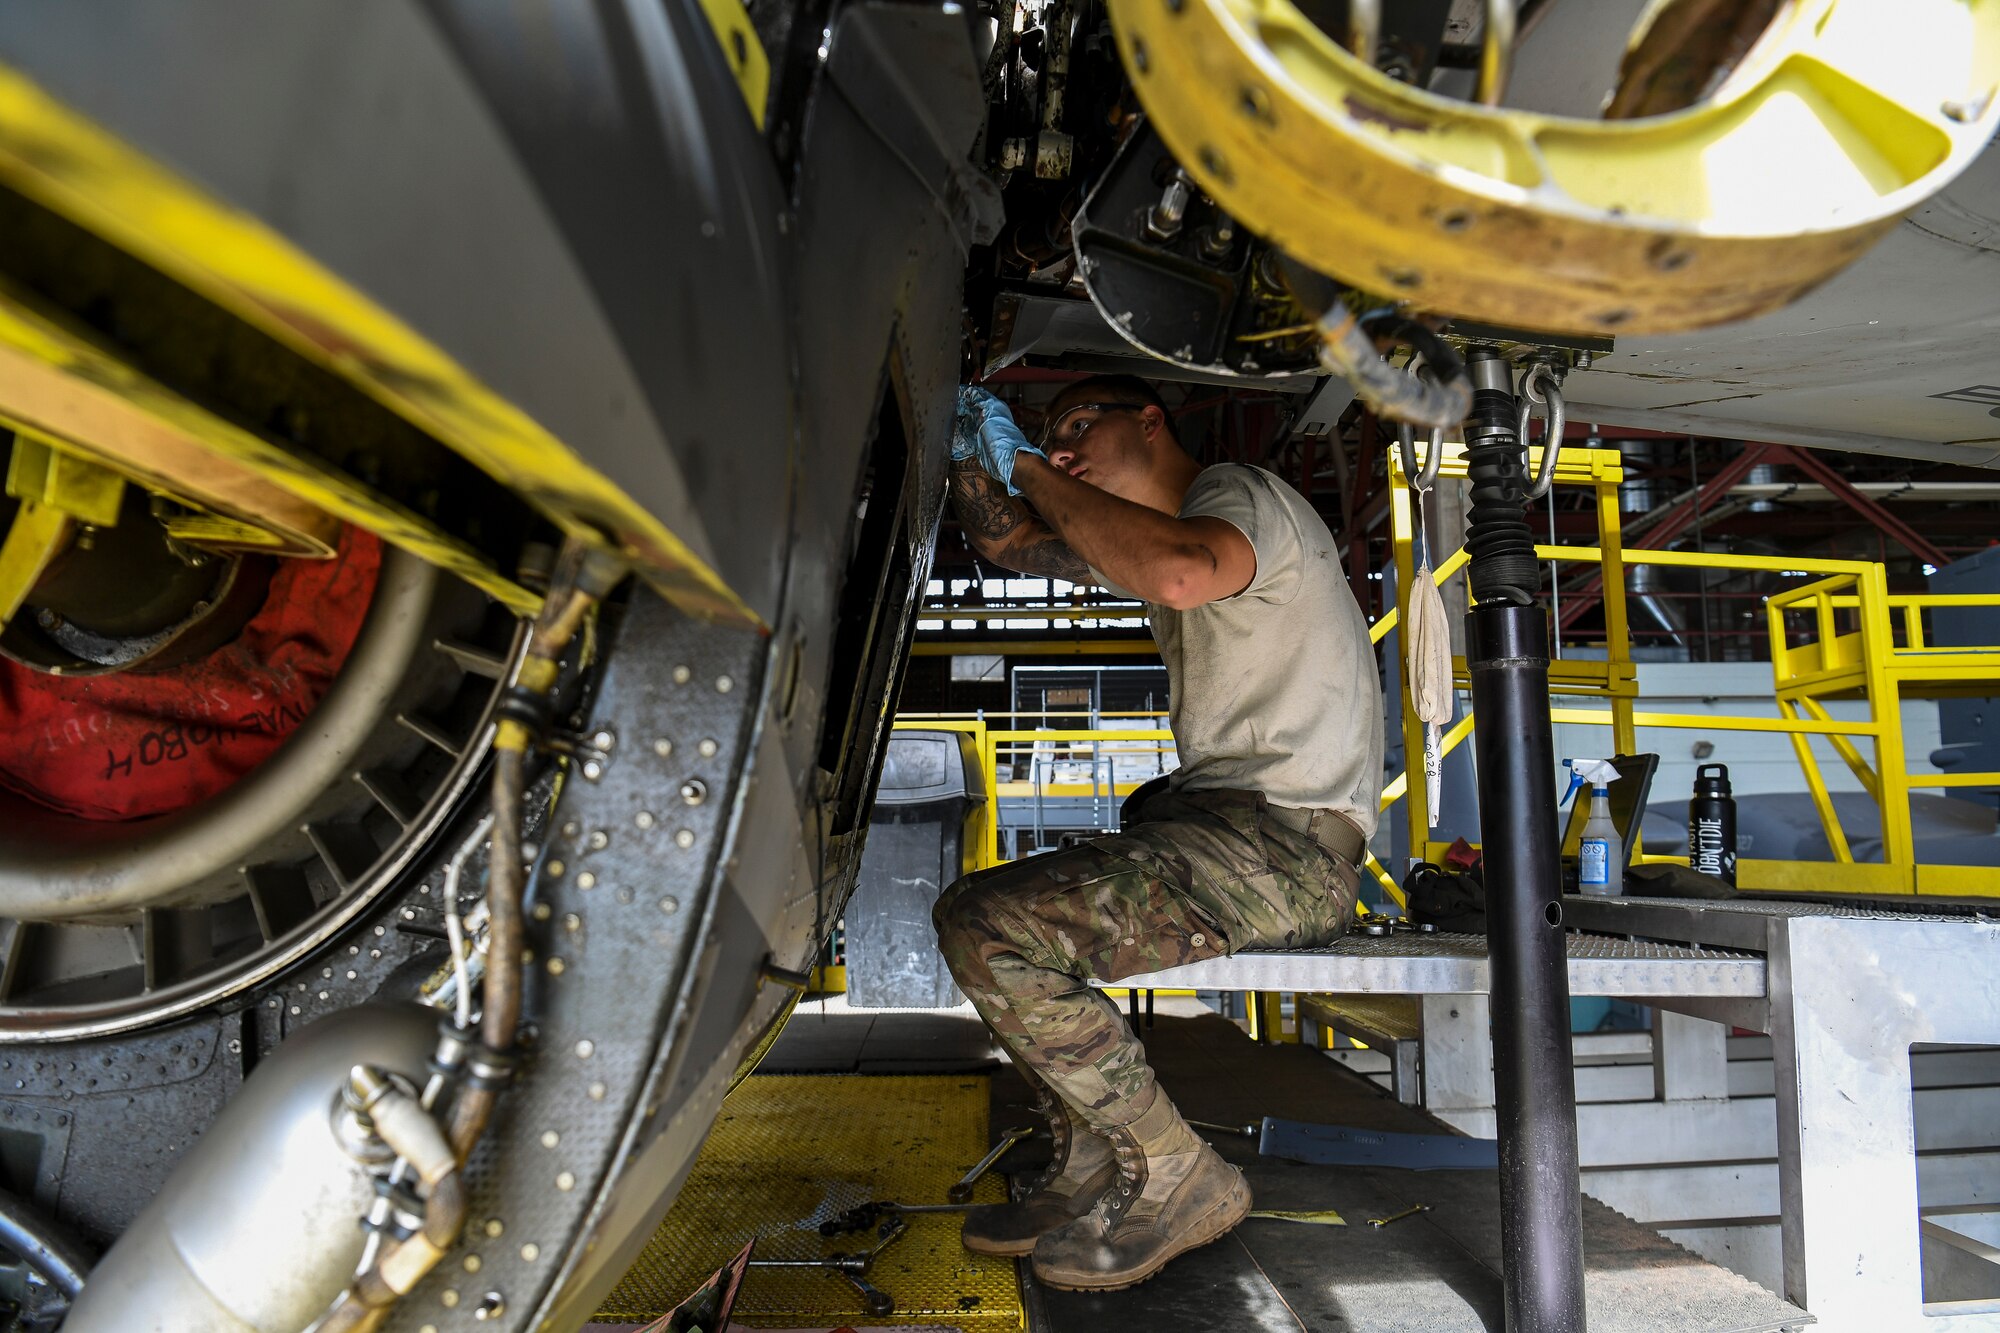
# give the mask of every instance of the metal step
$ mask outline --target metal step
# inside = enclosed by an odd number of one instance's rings
[[[1345,994],[1305,994],[1296,999],[1298,1018],[1311,1021],[1381,1052],[1388,1059],[1389,1089],[1398,1101],[1414,1105],[1422,1100],[1420,1065],[1422,1041],[1421,1001],[1413,997]]]

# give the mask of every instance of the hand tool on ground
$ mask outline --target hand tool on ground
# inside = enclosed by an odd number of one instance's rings
[[[1367,1224],[1370,1228],[1380,1229],[1390,1224],[1431,1210],[1429,1205],[1417,1204],[1387,1216],[1368,1219]]]
[[[1260,1126],[1256,1124],[1224,1124],[1191,1119],[1186,1119],[1185,1123],[1196,1128],[1205,1129],[1238,1137],[1254,1139],[1260,1134]]]
[[[1431,922],[1419,923],[1405,916],[1395,916],[1373,912],[1363,907],[1357,907],[1352,926],[1352,933],[1383,937],[1399,933],[1434,933],[1436,928]]]
[[[875,1257],[903,1234],[905,1226],[900,1217],[892,1216],[877,1229],[875,1243],[866,1250],[853,1253],[835,1252],[816,1259],[784,1260],[751,1260],[746,1267],[784,1269],[819,1269],[833,1273],[847,1280],[859,1291],[870,1314],[881,1316],[893,1313],[896,1306],[891,1296],[867,1280]]]
[[[1032,1127],[1018,1127],[1007,1130],[1002,1137],[980,1161],[970,1168],[961,1179],[949,1188],[947,1195],[952,1204],[963,1204],[970,1199],[977,1181],[1009,1150],[1019,1142],[1033,1133]]]
[[[913,1214],[962,1213],[983,1205],[973,1203],[921,1204],[904,1204],[888,1201],[870,1201],[851,1208],[819,1224],[817,1229],[822,1236],[830,1237],[868,1230],[886,1217]]]

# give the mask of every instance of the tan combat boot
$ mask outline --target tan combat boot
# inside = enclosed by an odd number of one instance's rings
[[[1045,1285],[1066,1290],[1113,1290],[1129,1287],[1154,1275],[1174,1257],[1223,1236],[1243,1219],[1251,1207],[1251,1194],[1242,1174],[1190,1131],[1165,1095],[1156,1091],[1153,1102],[1135,1121],[1110,1133],[1119,1177],[1089,1213],[1043,1237],[1033,1249],[1033,1272]]]
[[[1017,1202],[984,1206],[968,1211],[962,1231],[962,1244],[976,1253],[1000,1256],[1019,1256],[1034,1250],[1038,1238],[1089,1211],[1117,1177],[1111,1141],[1095,1132],[1056,1096],[1039,1088],[1035,1091],[1038,1108],[1049,1117],[1055,1151],[1048,1166],[1028,1184],[1028,1193]]]

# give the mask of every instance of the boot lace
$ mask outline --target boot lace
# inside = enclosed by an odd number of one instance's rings
[[[1028,1193],[1034,1193],[1046,1189],[1059,1177],[1068,1160],[1071,1146],[1072,1132],[1067,1110],[1056,1098],[1038,1089],[1035,1093],[1036,1110],[1048,1119],[1053,1148],[1049,1162],[1027,1184]]]
[[[1142,1194],[1147,1174],[1145,1152],[1130,1134],[1119,1129],[1110,1134],[1118,1177],[1112,1188],[1107,1190],[1100,1203],[1106,1228],[1115,1227]]]

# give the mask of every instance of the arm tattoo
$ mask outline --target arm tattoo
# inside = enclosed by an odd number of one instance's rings
[[[980,469],[976,461],[953,466],[951,474],[951,495],[955,513],[960,523],[976,538],[993,543],[1002,542],[1027,520],[1023,507],[1009,497],[999,483]]]
[[[1023,546],[1009,554],[1011,562],[1019,571],[1044,577],[1064,579],[1072,583],[1085,584],[1093,582],[1088,566],[1060,537],[1051,535]]]
[[[1087,564],[1066,543],[981,469],[976,460],[954,464],[951,474],[951,496],[956,517],[975,542],[989,545],[991,558],[1019,572],[1082,583],[1091,581]]]

